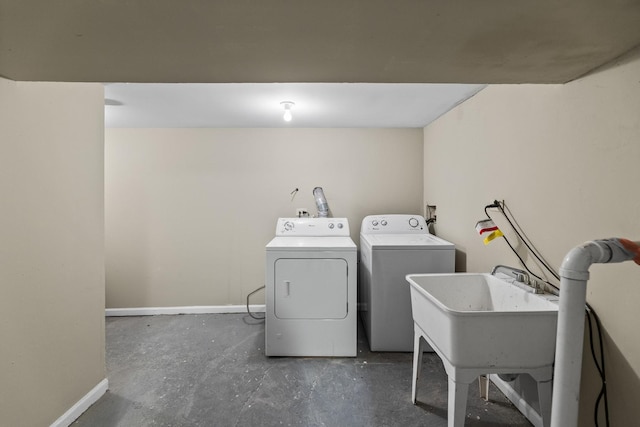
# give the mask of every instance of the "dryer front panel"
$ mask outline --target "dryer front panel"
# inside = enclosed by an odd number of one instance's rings
[[[345,319],[348,311],[348,265],[346,259],[336,258],[280,258],[275,261],[274,272],[274,308],[275,316],[280,319]]]

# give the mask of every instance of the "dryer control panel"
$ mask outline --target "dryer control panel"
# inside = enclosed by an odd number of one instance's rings
[[[275,236],[281,236],[302,237],[306,236],[325,237],[342,237],[351,235],[347,218],[295,218],[279,218],[277,222]]]
[[[361,230],[361,234],[428,234],[429,232],[424,217],[419,215],[403,214],[389,214],[387,215],[371,215],[364,218],[362,223]]]

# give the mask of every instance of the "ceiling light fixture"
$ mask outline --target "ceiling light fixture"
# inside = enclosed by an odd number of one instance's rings
[[[284,121],[289,122],[292,120],[292,114],[291,110],[295,103],[291,101],[284,101],[280,103],[283,107],[284,109],[284,113],[283,117]]]

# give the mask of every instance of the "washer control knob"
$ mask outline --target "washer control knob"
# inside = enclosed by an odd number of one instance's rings
[[[377,226],[378,225],[378,221],[374,219],[372,222],[373,227],[374,226]]]
[[[342,223],[338,223],[337,226],[340,230],[341,229],[343,228],[343,224]]]
[[[330,228],[328,229],[333,229],[334,228],[334,224],[333,223],[329,223],[328,227]]]
[[[296,226],[290,221],[286,221],[284,224],[284,229],[287,231],[291,231]]]
[[[387,221],[386,220],[382,220],[381,223],[382,226],[386,226],[387,225]]]
[[[413,228],[417,227],[419,225],[419,221],[415,218],[410,218],[409,221],[409,225]]]

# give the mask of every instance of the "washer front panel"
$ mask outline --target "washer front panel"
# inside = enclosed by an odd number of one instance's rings
[[[359,296],[360,313],[371,351],[412,351],[414,337],[411,301],[409,287],[405,278],[406,274],[427,273],[446,273],[455,271],[455,245],[429,233],[423,217],[415,215],[373,215],[364,218],[360,233]]]

